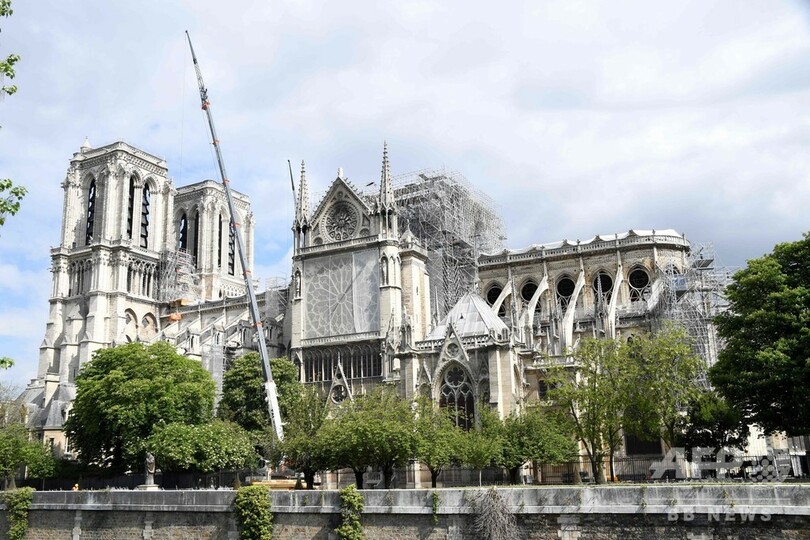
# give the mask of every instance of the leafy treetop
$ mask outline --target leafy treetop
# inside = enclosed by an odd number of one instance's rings
[[[20,202],[27,192],[25,188],[21,186],[15,186],[11,180],[6,178],[0,178],[0,227],[5,223],[6,216],[12,216],[18,212],[20,208]],[[14,66],[20,59],[19,55],[11,54],[4,59],[0,60],[0,81],[4,78],[11,80],[15,78],[15,71]],[[0,0],[0,17],[9,17],[13,12],[11,5],[11,0]],[[17,86],[13,85],[0,85],[0,95],[13,95],[17,90]]]
[[[736,273],[726,292],[731,308],[716,318],[718,332],[725,340],[725,347],[719,354],[719,360],[710,371],[710,380],[731,405],[741,410],[749,421],[762,427],[766,432],[785,431],[792,435],[810,434],[810,233],[805,233],[802,240],[775,245],[772,253],[748,262],[748,266]]]
[[[138,343],[134,343],[97,351],[76,378],[77,391],[71,415],[66,424],[66,430],[83,463],[93,463],[117,470],[142,470],[146,441],[158,426],[171,423],[198,424],[205,423],[212,419],[215,385],[210,375],[198,362],[180,355],[168,343],[159,342],[148,346]]]

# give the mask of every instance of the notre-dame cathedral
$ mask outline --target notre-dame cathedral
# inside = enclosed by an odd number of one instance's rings
[[[259,294],[265,336],[272,356],[288,356],[298,365],[301,382],[318,386],[334,404],[384,383],[395,385],[406,399],[427,394],[466,422],[483,402],[504,417],[545,396],[544,363],[565,360],[566,352],[584,337],[618,337],[646,331],[662,318],[680,318],[694,335],[701,352],[710,364],[716,351],[705,302],[689,300],[699,280],[704,294],[714,276],[708,258],[674,230],[635,230],[582,240],[537,244],[521,249],[504,249],[503,221],[487,196],[471,187],[458,173],[432,170],[392,177],[387,149],[383,151],[381,175],[372,191],[358,188],[340,170],[325,195],[311,207],[303,163],[297,191],[293,235],[294,249],[289,280],[267,284]],[[38,376],[22,394],[29,409],[29,427],[64,456],[71,450],[61,430],[75,394],[74,378],[96,350],[132,341],[167,340],[188,356],[199,359],[219,382],[231,359],[255,347],[254,330],[249,320],[243,273],[231,234],[223,187],[211,179],[175,188],[164,160],[121,141],[94,149],[86,142],[69,162],[64,191],[60,245],[51,250],[53,282],[49,316],[40,350]],[[234,194],[248,265],[253,263],[255,220],[247,194]]]

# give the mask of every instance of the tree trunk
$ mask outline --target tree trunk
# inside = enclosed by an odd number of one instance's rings
[[[593,473],[596,484],[604,484],[606,480],[605,477],[603,464],[601,456],[590,457]]]
[[[438,476],[440,473],[440,469],[428,469],[430,470],[431,480],[431,485],[432,489],[437,487],[437,482]]]
[[[482,471],[480,468],[478,471],[479,485],[480,488],[482,485]]]
[[[382,468],[384,484],[385,489],[391,489],[391,486],[393,474],[393,467],[387,466]]]
[[[356,485],[358,489],[363,489],[363,478],[364,470],[353,470],[354,472]]]
[[[515,485],[522,484],[520,476],[521,466],[517,466],[519,467],[514,467],[509,469],[510,480],[510,484]]]
[[[314,486],[314,479],[316,471],[309,468],[303,468],[303,472],[306,484],[306,489],[311,490],[315,489]]]
[[[609,453],[609,466],[610,478],[611,482],[615,482],[616,480],[614,466],[614,456],[615,452],[611,449]]]

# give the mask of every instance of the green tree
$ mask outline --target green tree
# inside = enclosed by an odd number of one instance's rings
[[[147,449],[154,454],[158,466],[165,471],[195,471],[207,473],[225,469],[234,469],[252,466],[256,464],[258,457],[254,449],[251,436],[237,424],[218,420],[205,424],[191,425],[180,423],[167,424],[158,426],[146,443]]]
[[[288,408],[285,427],[285,437],[280,449],[290,467],[299,471],[303,474],[308,489],[314,489],[314,480],[316,472],[329,466],[325,457],[327,452],[321,444],[320,430],[327,418],[327,410],[324,401],[315,388],[309,386],[301,389],[298,399]]]
[[[730,309],[716,318],[718,333],[725,341],[725,348],[720,352],[718,361],[710,371],[710,381],[732,406],[742,411],[747,420],[760,426],[767,432],[785,431],[793,435],[810,434],[810,233],[805,233],[802,240],[775,245],[773,252],[747,262],[748,266],[736,273],[726,292]]]
[[[415,428],[416,437],[415,444],[415,458],[429,470],[431,477],[431,487],[436,488],[437,480],[444,468],[454,463],[462,461],[463,452],[462,445],[463,432],[448,416],[445,411],[437,406],[432,400],[423,398],[418,401]]]
[[[573,429],[561,416],[553,411],[532,406],[521,414],[507,418],[504,422],[504,431],[503,448],[501,465],[510,471],[510,480],[513,484],[520,483],[519,470],[526,462],[531,461],[537,471],[539,464],[551,464],[562,463],[574,460],[578,457],[578,449],[573,437]]]
[[[117,472],[128,469],[142,470],[146,449],[146,441],[161,424],[181,423],[193,425],[207,423],[212,419],[215,385],[210,375],[198,362],[180,355],[168,343],[160,342],[149,346],[134,343],[97,351],[76,378],[76,394],[71,415],[66,424],[66,431],[83,464],[94,463]]]
[[[53,475],[55,464],[51,449],[47,447],[38,441],[30,440],[30,436],[24,424],[24,405],[14,400],[14,396],[17,392],[13,386],[0,382],[0,478],[13,489],[15,473],[24,466],[27,467],[27,475],[33,477],[47,477]]]
[[[355,397],[354,401],[344,402],[333,418],[325,422],[319,435],[320,443],[326,451],[324,458],[331,468],[351,468],[355,475],[357,487],[362,489],[363,481],[362,477],[367,467],[375,467],[381,470],[386,488],[390,488],[394,468],[405,466],[414,453],[416,440],[414,432],[414,417],[409,403],[400,398],[394,390],[383,387],[379,387],[368,394]]]
[[[722,449],[735,449],[744,450],[747,444],[749,432],[749,426],[745,420],[741,411],[733,407],[721,396],[714,391],[706,389],[694,396],[688,404],[687,411],[678,427],[678,435],[676,445],[690,449],[696,447],[712,448],[714,456]]]
[[[683,414],[691,400],[698,395],[700,388],[697,384],[698,375],[705,372],[705,362],[693,352],[690,338],[683,328],[675,326],[667,326],[647,335],[639,336],[623,344],[620,350],[620,360],[624,367],[624,373],[629,379],[628,413],[625,417],[624,426],[625,430],[648,440],[662,439],[670,448],[675,445],[679,425],[683,420]]]
[[[20,206],[20,202],[28,191],[23,186],[15,186],[11,179],[4,179],[0,178],[0,227],[5,223],[6,216],[14,216],[19,210]],[[11,54],[4,59],[0,60],[0,78],[6,78],[13,81],[15,75],[15,71],[14,66],[20,59],[19,55]],[[0,17],[8,17],[13,14],[13,10],[11,6],[11,0],[0,0]],[[18,90],[15,85],[4,85],[0,87],[0,96],[13,94]]]
[[[265,381],[260,355],[255,352],[250,352],[234,360],[230,367],[223,376],[223,393],[217,414],[222,419],[235,422],[248,431],[256,432],[265,430],[269,426],[270,421],[264,385]],[[285,422],[291,405],[300,393],[300,385],[296,365],[286,358],[276,358],[270,360],[272,374],[277,387],[280,415]]]
[[[13,366],[15,362],[11,358],[3,356],[4,357],[0,357],[0,369],[7,369]]]
[[[478,470],[479,486],[482,482],[482,471],[486,468],[503,463],[504,439],[504,431],[503,424],[496,412],[491,409],[487,403],[480,403],[478,407],[478,421],[476,427],[465,433],[462,439],[462,450],[463,462],[472,468]]]
[[[599,484],[605,481],[603,463],[606,456],[612,458],[621,445],[624,411],[629,407],[630,383],[631,379],[626,366],[622,365],[619,342],[605,339],[584,339],[573,353],[574,369],[561,365],[555,365],[548,370],[549,398],[569,413],[574,425],[574,433],[585,449],[589,459],[594,477]]]
[[[27,467],[28,476],[40,478],[51,476],[54,470],[55,463],[51,450],[38,441],[31,441],[27,430],[22,423],[13,423],[0,428],[0,474],[9,488],[13,488],[15,473],[23,466]]]

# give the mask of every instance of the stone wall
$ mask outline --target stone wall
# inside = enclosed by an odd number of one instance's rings
[[[498,488],[498,492],[515,514],[521,538],[534,540],[639,539],[710,539],[737,540],[810,538],[810,485],[786,484],[743,485],[739,484],[663,484],[640,486]],[[44,540],[149,539],[236,540],[238,533],[232,509],[234,491],[171,491],[145,492],[123,491],[36,492],[29,519],[29,539]],[[428,540],[474,538],[472,502],[477,489],[440,489],[436,490],[364,490],[363,528],[367,539],[413,539]],[[339,520],[339,497],[336,491],[273,492],[274,539],[331,539]],[[0,538],[6,537],[5,511],[0,512]],[[432,505],[434,491],[440,496],[435,524]]]

